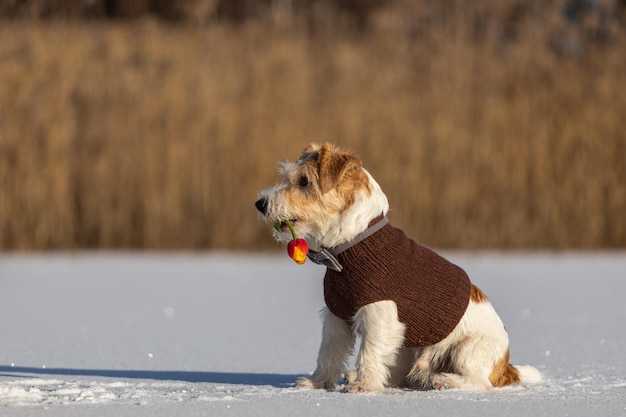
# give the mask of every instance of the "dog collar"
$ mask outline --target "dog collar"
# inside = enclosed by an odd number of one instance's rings
[[[313,262],[320,265],[323,265],[337,272],[341,272],[343,267],[337,258],[338,255],[372,235],[389,223],[388,217],[381,215],[372,220],[368,228],[364,231],[358,234],[354,239],[329,249],[323,247],[318,251],[309,250],[307,257]]]
[[[307,257],[313,262],[319,265],[322,265],[335,271],[340,272],[342,271],[343,267],[334,255],[326,248],[321,247],[320,251],[308,250]]]

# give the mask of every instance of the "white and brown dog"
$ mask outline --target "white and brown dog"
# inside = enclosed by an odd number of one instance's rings
[[[280,164],[282,182],[261,192],[256,205],[264,220],[280,225],[273,234],[277,240],[287,243],[292,237],[284,221],[290,220],[298,236],[306,239],[312,249],[308,258],[327,267],[324,283],[323,333],[316,369],[312,376],[300,378],[296,384],[300,387],[333,389],[345,371],[346,361],[353,351],[357,334],[362,340],[356,362],[357,370],[345,374],[347,392],[382,391],[385,387],[450,388],[470,387],[482,390],[519,383],[526,384],[541,382],[541,374],[532,366],[514,366],[509,363],[509,340],[503,323],[485,295],[471,283],[463,270],[407,237],[401,230],[391,226],[386,217],[389,207],[385,194],[357,157],[349,151],[326,144],[322,146],[312,144],[305,148],[298,162]]]

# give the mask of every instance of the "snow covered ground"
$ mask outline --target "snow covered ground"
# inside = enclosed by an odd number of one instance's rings
[[[537,365],[547,380],[540,386],[506,388],[487,393],[453,390],[443,392],[392,390],[384,394],[353,394],[295,389],[291,384],[298,376],[313,371],[320,335],[318,312],[322,304],[322,268],[309,263],[299,267],[284,254],[190,254],[88,253],[41,255],[0,254],[0,416],[287,416],[355,416],[359,415],[428,416],[626,416],[626,253],[503,254],[450,252],[445,255],[464,268],[490,298],[510,331],[512,363]]]

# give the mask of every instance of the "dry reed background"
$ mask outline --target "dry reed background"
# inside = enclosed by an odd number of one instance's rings
[[[330,141],[353,148],[385,189],[392,205],[391,220],[428,246],[464,248],[622,248],[626,246],[626,137],[623,126],[626,113],[626,29],[623,13],[595,8],[577,18],[564,18],[564,4],[538,1],[468,2],[414,2],[406,0],[375,11],[366,30],[355,30],[338,20],[314,31],[276,7],[266,16],[237,25],[221,22],[206,24],[168,24],[146,18],[128,22],[0,20],[0,250],[73,249],[77,248],[224,249],[275,248],[268,226],[258,221],[253,204],[258,191],[276,181],[275,162],[294,158],[309,141]]]

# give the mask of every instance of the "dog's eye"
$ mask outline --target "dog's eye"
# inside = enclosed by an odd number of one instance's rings
[[[307,177],[305,176],[301,176],[299,180],[299,185],[303,187],[305,187],[309,185],[309,181]]]

